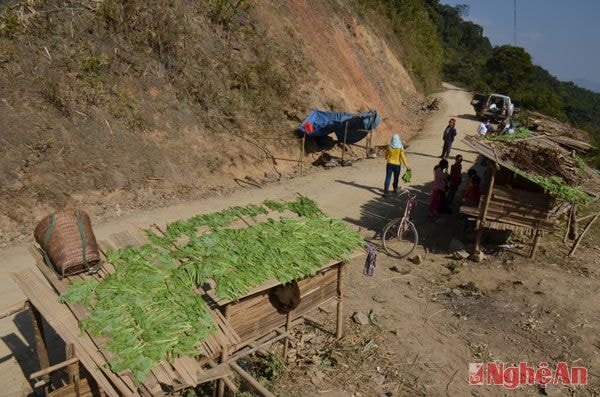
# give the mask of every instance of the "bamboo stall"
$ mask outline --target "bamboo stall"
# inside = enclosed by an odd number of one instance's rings
[[[484,229],[506,230],[533,237],[529,256],[533,257],[544,234],[554,231],[559,222],[559,217],[569,211],[573,205],[569,202],[560,201],[537,182],[522,175],[520,170],[526,170],[540,176],[561,177],[576,186],[581,186],[581,193],[593,196],[598,196],[598,176],[584,164],[578,163],[569,149],[578,142],[571,140],[566,140],[542,135],[511,141],[510,145],[505,143],[485,140],[473,136],[465,137],[464,142],[471,147],[480,155],[478,161],[486,163],[484,182],[485,190],[478,207],[460,206],[460,213],[475,221],[477,233],[475,243],[475,252],[480,252],[483,233]],[[548,175],[543,172],[558,172],[562,175]],[[551,159],[544,158],[545,153],[551,155]],[[558,171],[549,170],[553,165]],[[583,143],[577,147],[584,147]]]

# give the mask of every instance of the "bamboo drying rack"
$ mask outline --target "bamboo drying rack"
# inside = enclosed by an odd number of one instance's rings
[[[333,261],[320,268],[315,275],[298,281],[302,300],[297,308],[286,314],[278,313],[268,300],[269,290],[282,284],[275,280],[269,280],[235,301],[217,299],[213,290],[204,291],[205,299],[212,304],[213,319],[218,327],[218,331],[201,344],[205,355],[197,357],[181,357],[172,363],[162,362],[153,369],[144,383],[136,386],[129,372],[117,374],[108,369],[107,362],[111,354],[103,349],[103,341],[79,330],[79,321],[87,316],[87,310],[76,304],[60,304],[57,297],[68,288],[68,281],[93,277],[101,279],[116,270],[106,263],[97,275],[78,274],[60,280],[45,264],[41,250],[32,244],[30,250],[38,268],[50,285],[50,288],[31,270],[11,275],[26,295],[27,301],[9,309],[9,314],[27,308],[31,312],[37,353],[41,370],[31,374],[30,379],[35,381],[34,388],[41,388],[45,395],[56,397],[82,395],[133,396],[159,397],[169,395],[180,395],[184,391],[206,382],[217,380],[217,394],[222,397],[225,386],[237,393],[237,387],[231,380],[235,372],[264,396],[273,395],[236,364],[237,360],[283,339],[285,354],[292,327],[305,322],[315,323],[306,314],[331,300],[337,300],[336,321],[336,337],[341,338],[343,334],[343,287],[345,262]],[[66,360],[50,366],[47,343],[44,333],[43,320],[53,328],[65,343],[67,351]],[[111,236],[112,242],[100,241],[101,252],[105,263],[107,249],[131,245],[142,245],[147,239],[139,233],[120,232]],[[67,368],[67,383],[64,387],[51,391],[50,374]],[[80,372],[80,365],[86,369],[86,373]]]

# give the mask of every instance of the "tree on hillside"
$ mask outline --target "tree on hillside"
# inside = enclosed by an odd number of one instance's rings
[[[492,56],[485,64],[485,79],[494,90],[499,92],[508,94],[516,92],[523,88],[535,78],[535,69],[530,55],[522,48],[509,45],[504,45],[494,48]]]
[[[435,23],[444,48],[443,68],[444,78],[448,81],[467,84],[473,86],[482,80],[482,70],[487,60],[492,54],[492,46],[488,38],[483,35],[483,28],[475,23],[462,19],[469,14],[469,6],[462,4],[454,6],[440,4],[438,0],[424,0],[431,18]]]

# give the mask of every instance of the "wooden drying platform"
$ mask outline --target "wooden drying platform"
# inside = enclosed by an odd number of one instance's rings
[[[138,233],[121,232],[111,236],[112,242],[100,241],[104,265],[96,275],[82,273],[60,280],[45,264],[41,250],[35,245],[29,246],[36,265],[51,287],[30,270],[11,275],[26,296],[32,316],[38,356],[42,370],[32,374],[31,379],[41,379],[33,387],[43,387],[48,396],[96,395],[100,392],[109,396],[161,396],[181,394],[185,390],[209,381],[219,380],[219,396],[223,391],[226,384],[234,393],[238,390],[230,379],[235,371],[261,394],[267,396],[272,395],[236,364],[236,360],[257,350],[283,339],[285,352],[290,328],[306,320],[306,314],[333,299],[337,299],[337,319],[336,336],[342,337],[342,297],[344,262],[334,261],[320,268],[314,276],[298,281],[302,301],[297,308],[286,314],[279,313],[269,301],[269,290],[282,284],[271,279],[236,301],[217,300],[214,289],[202,291],[213,314],[213,319],[219,330],[200,345],[205,354],[197,357],[180,357],[172,363],[163,361],[153,369],[143,384],[135,386],[131,372],[113,373],[106,364],[112,353],[105,350],[103,338],[95,338],[80,330],[79,321],[87,317],[88,310],[76,304],[61,304],[58,300],[60,294],[66,291],[71,280],[80,280],[92,277],[100,280],[116,270],[104,260],[107,249],[130,245],[137,246],[146,242],[146,237]],[[67,361],[50,366],[42,323],[42,318],[50,325],[67,345]],[[49,392],[49,373],[66,368],[69,374],[68,386]],[[80,373],[80,365],[85,368],[87,378]]]

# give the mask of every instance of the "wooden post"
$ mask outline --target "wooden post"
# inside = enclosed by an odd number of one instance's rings
[[[302,144],[299,161],[300,165],[299,164],[300,170],[300,176],[302,176],[303,172],[303,160],[305,148],[306,134],[307,133],[305,133],[302,138]]]
[[[569,206],[569,211],[567,219],[567,225],[565,234],[563,239],[563,243],[566,243],[569,237],[570,233],[571,224],[572,218],[573,204],[571,204],[570,208]]]
[[[287,356],[288,350],[289,338],[285,336],[284,340],[283,359],[283,363],[287,363]],[[285,332],[289,332],[291,321],[292,315],[292,311],[291,311],[286,314],[286,319]]]
[[[78,397],[81,395],[80,388],[80,382],[79,363],[78,362],[71,364],[67,367],[68,383],[74,385],[75,396]],[[75,349],[74,344],[70,343],[66,345],[66,359],[72,359],[76,358]]]
[[[344,269],[345,265],[341,262],[338,266],[337,293],[336,323],[336,338],[340,340],[343,336],[343,287]]]
[[[569,237],[572,240],[576,240],[578,237],[578,233],[579,227],[578,229],[577,209],[577,205],[573,203],[571,210],[570,216],[571,218],[570,222]]]
[[[374,118],[375,118],[372,114],[371,117],[371,121],[369,124],[369,132],[367,136],[367,144],[364,146],[368,147],[366,149],[367,153],[366,158],[369,158],[369,154],[371,147],[371,138],[373,130],[373,123],[375,122]]]
[[[217,382],[217,393],[218,397],[223,397],[224,395],[225,387],[225,383],[223,379],[219,379]],[[228,355],[228,351],[227,346],[223,346],[221,354],[221,363],[223,363],[226,359]],[[224,316],[226,320],[230,320],[230,313],[231,305],[226,305],[224,311]]]
[[[343,145],[342,158],[342,162],[343,162],[345,158],[346,146],[347,137],[348,127],[348,122],[346,121],[345,125],[344,138]]]
[[[536,229],[534,233],[534,237],[532,246],[529,257],[532,258],[534,257],[538,247],[541,236],[541,231],[538,229]]]
[[[50,366],[43,327],[41,313],[28,301],[28,307],[30,311],[32,319],[33,330],[37,354],[39,359],[40,369],[44,369]],[[44,396],[49,392],[50,379],[50,375],[46,374],[41,379],[45,382],[44,389]]]
[[[493,190],[495,178],[496,170],[496,163],[488,159],[490,162],[490,180],[489,180],[483,205],[480,210],[479,222],[478,223],[477,232],[474,249],[475,253],[479,253],[481,250],[481,240],[483,232],[483,226],[485,222],[486,217]]]

